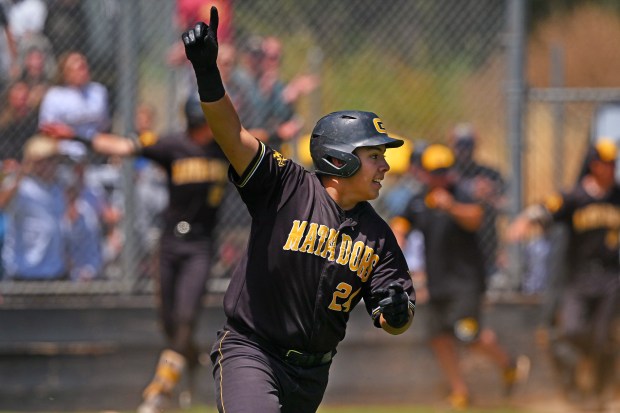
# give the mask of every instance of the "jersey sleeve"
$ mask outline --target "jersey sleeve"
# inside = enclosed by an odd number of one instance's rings
[[[572,214],[574,210],[574,197],[570,194],[554,193],[545,197],[545,198],[542,204],[552,221],[565,222],[571,219]]]
[[[236,186],[251,215],[259,213],[277,200],[281,201],[293,193],[297,187],[304,171],[303,167],[288,159],[260,141],[259,150],[254,158],[243,174],[239,176],[231,166],[229,170],[229,178]]]
[[[393,282],[397,282],[402,285],[409,296],[411,310],[415,309],[415,302],[416,298],[412,280],[410,276],[408,266],[405,258],[393,234],[389,232],[378,264],[374,270],[363,297],[367,312],[372,316],[375,326],[379,327],[378,320],[378,315],[375,310],[377,309],[380,298],[376,294],[378,290],[387,288]]]
[[[160,139],[150,142],[141,142],[142,147],[138,155],[142,156],[155,162],[164,167],[168,166],[172,161],[173,148],[172,139],[168,138],[169,139]]]

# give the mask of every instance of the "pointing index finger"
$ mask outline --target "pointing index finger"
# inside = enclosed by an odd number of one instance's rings
[[[219,17],[217,8],[214,6],[212,6],[210,12],[210,18],[209,25],[211,28],[214,34],[217,35],[217,31],[219,23]]]

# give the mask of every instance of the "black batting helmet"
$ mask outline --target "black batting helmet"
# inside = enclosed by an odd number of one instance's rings
[[[316,172],[323,174],[344,177],[350,177],[360,168],[360,159],[353,153],[356,148],[384,145],[388,148],[393,148],[402,146],[404,142],[399,139],[395,139],[388,136],[381,120],[375,113],[360,111],[341,111],[331,113],[321,118],[316,124],[311,134],[310,145],[310,151]],[[341,161],[345,164],[339,167],[331,161],[335,158]]]
[[[207,123],[207,121],[202,110],[201,103],[198,94],[190,94],[185,103],[184,108],[184,112],[186,119],[188,129],[193,129],[202,126]]]

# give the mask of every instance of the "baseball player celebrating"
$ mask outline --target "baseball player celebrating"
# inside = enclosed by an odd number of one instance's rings
[[[353,111],[331,113],[319,120],[312,133],[310,148],[316,172],[309,172],[259,141],[244,129],[224,89],[216,62],[218,50],[217,35],[218,11],[212,7],[209,26],[201,21],[182,35],[186,54],[195,71],[203,111],[220,146],[231,164],[229,176],[237,188],[252,217],[252,225],[246,253],[233,274],[223,302],[227,322],[219,333],[211,353],[216,390],[217,409],[221,412],[316,412],[325,392],[330,365],[338,344],[344,337],[349,313],[362,299],[375,324],[391,334],[400,334],[407,330],[413,320],[415,295],[405,259],[388,225],[374,210],[367,201],[378,197],[382,180],[390,168],[384,157],[386,149],[402,146],[403,142],[388,136],[380,119],[374,113]]]
[[[567,270],[558,310],[558,324],[551,343],[551,354],[566,396],[572,401],[582,401],[586,409],[604,410],[615,376],[617,349],[613,334],[620,295],[620,248],[620,187],[615,180],[617,152],[616,142],[609,138],[603,138],[588,147],[582,173],[578,183],[571,190],[547,196],[544,202],[531,205],[518,215],[506,230],[507,241],[518,241],[527,237],[536,225],[548,230],[553,222],[568,225],[568,244],[566,254]],[[588,359],[592,363],[594,378],[590,389],[579,388],[577,378],[579,363]]]

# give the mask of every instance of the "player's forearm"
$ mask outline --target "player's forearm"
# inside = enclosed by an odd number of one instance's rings
[[[116,135],[110,134],[98,134],[93,137],[92,144],[92,149],[98,153],[109,156],[134,156],[139,150],[139,144],[131,140],[131,139]]]
[[[461,227],[469,231],[474,232],[478,230],[482,224],[484,212],[483,208],[479,205],[475,204],[468,204],[454,203],[448,211]]]
[[[237,113],[227,94],[223,98],[213,102],[201,102],[202,108],[208,123],[212,130],[216,141],[223,151],[237,173],[241,175],[248,166],[256,154],[259,146],[258,142],[241,124]]]

